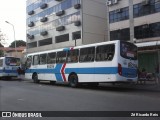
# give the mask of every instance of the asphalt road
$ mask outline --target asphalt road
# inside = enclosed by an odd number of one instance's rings
[[[41,82],[40,84],[36,84],[29,80],[29,81],[25,80],[20,82],[16,80],[10,80],[8,81],[4,80],[0,80],[0,111],[160,111],[160,95],[159,91],[142,90],[133,88],[123,87],[115,87],[110,85],[106,86],[102,86],[94,88],[89,87],[85,86],[78,88],[70,88],[69,86],[65,85],[57,84],[59,85],[50,85],[49,83],[45,82]]]

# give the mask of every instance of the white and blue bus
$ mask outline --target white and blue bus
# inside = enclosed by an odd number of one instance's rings
[[[13,77],[17,77],[18,73],[17,75],[17,68],[20,67],[20,58],[14,57],[0,57],[0,77],[4,77],[9,79],[9,78]]]
[[[134,44],[127,42],[116,40],[117,41],[112,41],[92,44],[86,45],[67,48],[61,49],[52,50],[40,52],[28,54],[27,57],[26,64],[27,68],[25,74],[25,78],[29,79],[33,79],[33,81],[37,83],[41,80],[46,80],[52,82],[50,83],[61,82],[66,82],[70,84],[70,86],[75,87],[81,83],[85,83],[93,85],[98,85],[98,83],[105,82],[113,82],[111,83],[120,82],[136,82],[137,80],[137,63],[138,65],[137,56],[137,48]]]

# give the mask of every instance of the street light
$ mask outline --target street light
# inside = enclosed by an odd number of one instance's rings
[[[14,36],[15,48],[16,56],[17,56],[16,43],[15,34],[15,30],[14,25],[7,21],[4,21],[9,24],[13,27]]]

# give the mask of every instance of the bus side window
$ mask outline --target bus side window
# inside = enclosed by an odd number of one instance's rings
[[[113,58],[115,50],[115,47],[112,43],[111,45],[106,45],[98,46],[96,49],[96,61],[111,61]]]
[[[61,52],[57,52],[57,56],[56,63],[62,63],[66,62],[66,51],[59,51]]]
[[[34,55],[33,58],[33,65],[38,65],[40,61],[39,59],[39,55]]]
[[[32,56],[28,56],[26,61],[25,64],[25,68],[30,68],[32,63]]]
[[[46,60],[47,54],[40,54],[40,65],[46,64],[47,61]]]
[[[3,59],[0,59],[0,67],[3,67]]]
[[[56,63],[56,53],[55,52],[53,53],[48,53],[47,60],[47,64],[52,64]]]
[[[94,61],[95,51],[95,47],[87,47],[89,48],[84,48],[80,49],[80,62],[93,62]]]
[[[73,63],[78,62],[79,50],[77,49],[69,51],[68,50],[67,59],[68,64],[69,63]]]

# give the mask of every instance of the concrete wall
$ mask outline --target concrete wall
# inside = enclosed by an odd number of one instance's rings
[[[83,44],[86,44],[99,42],[106,41],[106,36],[107,22],[106,9],[105,0],[100,0],[102,1],[96,0],[83,0],[83,8],[82,12],[83,16]]]

